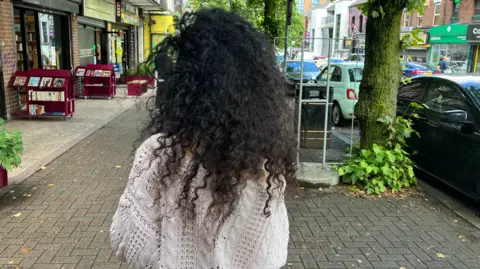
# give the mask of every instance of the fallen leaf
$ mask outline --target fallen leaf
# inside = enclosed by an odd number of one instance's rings
[[[12,264],[14,263],[14,261],[10,261],[7,263]]]
[[[120,165],[116,165],[116,168],[121,168],[121,166]]]
[[[28,253],[30,249],[28,248],[22,248],[22,253],[24,254]]]
[[[31,194],[23,194],[24,197],[31,197]]]
[[[406,267],[403,267],[403,266],[398,269],[406,269]]]
[[[44,170],[48,167],[44,166],[39,167],[42,169],[40,170]]]
[[[50,184],[47,186],[51,187],[55,186],[55,184]]]
[[[21,216],[22,213],[16,213],[18,214],[14,214],[13,217],[17,217]]]
[[[436,253],[437,257],[441,258],[445,258],[445,255],[441,253]]]

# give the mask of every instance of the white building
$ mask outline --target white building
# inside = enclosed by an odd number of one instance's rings
[[[332,57],[348,57],[350,50],[343,47],[343,40],[348,38],[349,12],[349,6],[352,2],[352,0],[338,0],[333,3],[327,1],[323,4],[319,4],[313,7],[311,11],[311,22],[309,25],[310,36],[315,38],[310,44],[312,51],[316,54],[322,56],[328,56],[329,48],[331,49]]]

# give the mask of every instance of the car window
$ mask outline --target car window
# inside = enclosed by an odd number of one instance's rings
[[[327,72],[328,67],[324,68],[320,75],[319,74],[319,79],[322,81],[327,81],[327,73],[331,78],[331,76],[333,72],[333,71],[337,66],[332,65],[330,66],[330,70],[331,71]]]
[[[441,113],[448,111],[455,110],[462,110],[468,112],[469,108],[468,104],[465,98],[458,89],[454,88],[451,84],[439,83],[434,83],[430,84],[427,96],[426,103],[430,110]]]
[[[338,66],[334,66],[334,68],[332,72],[331,79],[331,81],[337,82],[341,82],[342,80],[342,69]]]
[[[415,80],[400,87],[398,91],[398,99],[401,100],[405,100],[411,102],[421,102],[423,96],[426,91],[426,84],[424,81],[420,80]]]
[[[463,87],[471,93],[476,98],[479,103],[480,101],[480,83],[474,82],[470,82],[472,83],[466,83],[462,84]]]
[[[350,82],[360,82],[362,80],[363,74],[363,68],[350,68],[349,70],[348,68]]]

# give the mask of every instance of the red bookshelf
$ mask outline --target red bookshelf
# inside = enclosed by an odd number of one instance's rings
[[[70,116],[72,118],[75,111],[75,103],[73,82],[71,72],[70,70],[53,70],[33,69],[27,72],[27,78],[24,85],[26,88],[26,100],[27,110],[26,114],[29,118],[34,117],[47,116],[49,117],[60,116],[65,119]],[[13,84],[17,82],[18,77],[16,72]]]
[[[97,64],[93,65],[88,65],[81,68],[85,68],[84,77],[84,86],[85,98],[90,97],[102,97],[110,99],[115,97],[116,92],[116,88],[114,68],[113,65],[104,65]],[[82,71],[78,72],[80,67],[76,71],[77,76],[82,73]]]

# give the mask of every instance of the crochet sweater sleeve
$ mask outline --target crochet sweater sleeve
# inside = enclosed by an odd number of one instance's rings
[[[146,141],[137,151],[127,185],[121,198],[110,229],[110,237],[115,256],[128,264],[130,268],[195,269],[278,269],[286,264],[289,233],[288,217],[283,196],[284,188],[282,188],[270,203],[271,216],[267,217],[262,213],[267,197],[262,186],[257,182],[249,181],[238,198],[238,205],[233,213],[225,222],[217,235],[209,234],[203,228],[201,222],[193,221],[185,226],[181,225],[181,215],[175,205],[182,186],[173,184],[169,189],[151,180],[162,171],[157,170],[165,160],[161,157],[151,162],[153,149],[158,148],[158,136],[154,136]],[[208,207],[211,195],[207,189],[198,196],[199,209],[198,218],[203,219],[205,216],[202,209]],[[214,238],[216,243],[214,248],[210,248],[206,242]],[[157,193],[161,193],[161,198],[157,199]]]

